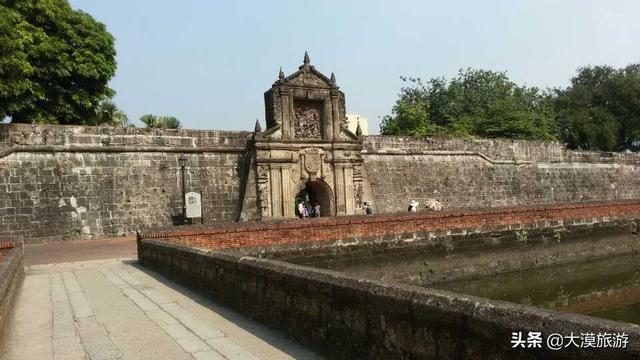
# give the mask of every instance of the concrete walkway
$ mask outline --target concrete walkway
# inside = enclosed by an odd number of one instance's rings
[[[71,359],[130,359],[134,360],[153,359],[320,359],[316,355],[277,332],[266,328],[227,309],[218,306],[191,291],[137,265],[136,260],[119,260],[111,259],[30,266],[10,324],[1,353],[3,359],[54,360]]]

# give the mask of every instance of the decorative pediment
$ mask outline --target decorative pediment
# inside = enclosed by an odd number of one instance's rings
[[[358,137],[347,130],[346,122],[345,96],[336,83],[336,78],[333,72],[329,78],[322,74],[311,65],[309,55],[305,52],[303,64],[292,74],[286,77],[281,67],[278,76],[278,80],[274,82],[271,88],[265,92],[265,115],[267,127],[267,131],[261,135],[265,138],[298,141],[331,141],[338,140],[357,141]]]
[[[332,73],[330,78],[329,78],[317,70],[316,70],[314,66],[310,64],[310,60],[307,52],[305,52],[304,60],[298,71],[286,77],[285,77],[281,67],[278,81],[274,82],[274,86],[281,85],[330,89],[338,89],[336,83],[334,74]]]
[[[302,70],[297,72],[286,78],[285,77],[284,83],[289,85],[308,87],[331,88],[330,80],[320,73],[314,70],[306,71]]]

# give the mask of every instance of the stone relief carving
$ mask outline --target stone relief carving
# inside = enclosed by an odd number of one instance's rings
[[[259,165],[257,171],[258,169],[258,180],[267,180],[268,182],[269,174],[269,169],[268,165]]]
[[[296,102],[295,107],[295,122],[294,126],[295,130],[295,138],[321,139],[321,134],[322,110],[320,102],[314,102],[306,101],[304,102]]]
[[[269,167],[266,165],[259,165],[257,169],[258,177],[258,194],[260,210],[262,216],[269,216],[270,200],[269,172]]]
[[[324,176],[324,171],[322,162],[323,160],[324,153],[321,149],[315,148],[308,148],[301,151],[300,154],[299,179],[309,178],[311,181],[315,181],[316,177],[320,176]]]
[[[273,96],[273,114],[276,124],[280,125],[281,123],[282,116],[281,105],[281,100],[280,96]]]
[[[292,85],[304,86],[321,87],[328,87],[328,84],[322,79],[318,76],[310,72],[304,72],[297,76],[291,79],[288,83]]]
[[[321,158],[320,149],[307,149],[305,152],[305,169],[307,172],[315,174],[320,170],[321,164]]]
[[[361,207],[362,205],[363,198],[364,194],[363,190],[362,185],[360,182],[356,182],[355,184],[354,182],[354,190],[356,207]]]
[[[362,177],[362,166],[360,165],[354,165],[353,170],[353,178],[356,179],[361,179]]]

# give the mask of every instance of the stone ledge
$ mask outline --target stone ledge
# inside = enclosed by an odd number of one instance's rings
[[[247,151],[246,147],[231,146],[201,147],[163,147],[141,146],[103,146],[81,145],[69,146],[47,145],[22,145],[20,146],[13,146],[0,151],[0,159],[8,156],[14,153],[23,152],[29,153],[46,152],[52,153],[69,152],[94,153],[94,152],[111,153],[140,152],[182,153],[241,153]]]

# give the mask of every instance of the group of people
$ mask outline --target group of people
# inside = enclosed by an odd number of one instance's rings
[[[306,204],[302,202],[298,202],[298,216],[301,218],[321,217],[321,207],[317,202],[313,205],[310,204],[312,203],[307,202]]]
[[[316,202],[312,206],[310,202],[306,202],[300,201],[298,204],[298,215],[300,218],[304,218],[321,217],[321,209],[320,205]],[[364,201],[362,207],[364,214],[369,215],[373,213],[372,205],[369,201]],[[419,205],[419,202],[412,200],[409,204],[407,211],[410,212],[416,212]],[[434,205],[428,206],[429,209],[438,210],[442,210],[442,207],[440,203],[434,200],[433,199]]]
[[[317,217],[321,217],[321,207],[316,201],[313,205],[309,202],[298,201],[297,212],[298,217],[302,219],[307,218]],[[369,215],[373,214],[372,203],[365,201],[363,204],[363,208],[364,214]]]

